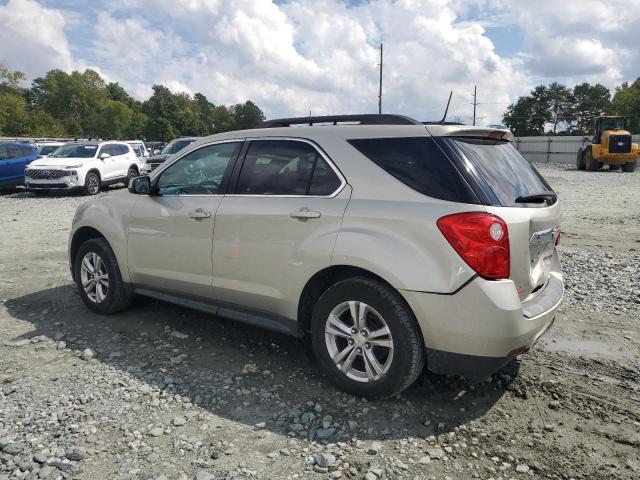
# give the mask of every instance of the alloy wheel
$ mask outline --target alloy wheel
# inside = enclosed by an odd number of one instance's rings
[[[393,360],[394,347],[392,336],[386,321],[375,309],[363,302],[357,301],[348,301],[337,305],[330,313],[325,324],[325,340],[328,353],[335,365],[343,374],[352,379],[361,382],[372,382],[380,379],[388,372]]]
[[[96,252],[89,252],[83,257],[80,269],[82,286],[88,298],[94,303],[102,303],[107,297],[109,286],[109,278],[106,266],[101,257]]]
[[[96,174],[90,174],[87,178],[87,189],[89,193],[93,195],[98,193],[99,191],[99,180]]]

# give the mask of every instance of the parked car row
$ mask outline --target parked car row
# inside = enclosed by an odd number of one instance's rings
[[[177,152],[197,139],[193,137],[177,139],[169,143],[159,155],[153,155],[144,142],[140,140],[123,141],[79,140],[68,142],[56,141],[38,142],[34,144],[15,142],[0,142],[0,189],[14,188],[23,185],[29,191],[41,192],[54,190],[59,191],[80,190],[89,195],[97,194],[102,186],[120,183],[127,183],[129,178],[152,171],[172,154]]]

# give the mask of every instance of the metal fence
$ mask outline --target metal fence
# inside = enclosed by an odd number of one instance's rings
[[[578,149],[583,145],[588,143],[583,136],[562,136],[546,137],[540,136],[538,137],[516,137],[513,142],[515,147],[531,162],[542,163],[550,162],[557,163],[575,163]],[[633,135],[633,142],[640,143],[640,135]]]

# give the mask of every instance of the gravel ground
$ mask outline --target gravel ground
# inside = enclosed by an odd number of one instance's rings
[[[577,172],[562,166],[546,165],[539,169],[561,196],[565,218],[560,249],[568,291],[554,327],[534,349],[503,371],[481,383],[426,374],[402,396],[383,402],[370,402],[339,392],[327,384],[312,360],[308,343],[151,300],[140,299],[130,311],[105,319],[87,311],[71,283],[66,257],[66,242],[73,211],[85,198],[56,196],[37,198],[23,192],[0,197],[0,479],[274,479],[339,478],[368,479],[636,479],[640,477],[640,287],[640,174]]]

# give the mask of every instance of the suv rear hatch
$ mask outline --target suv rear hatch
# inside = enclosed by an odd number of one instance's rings
[[[559,234],[560,208],[555,193],[533,166],[515,149],[509,140],[511,133],[502,130],[462,128],[438,139],[440,144],[490,212],[502,218],[508,226],[511,265],[510,279],[514,281],[521,301],[531,301],[548,286],[552,271],[560,274],[560,267],[555,247]],[[562,293],[560,285],[557,301]]]

